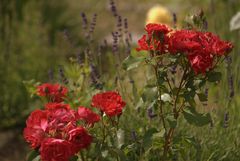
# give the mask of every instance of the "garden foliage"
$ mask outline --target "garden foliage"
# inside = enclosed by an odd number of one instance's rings
[[[104,52],[109,54],[107,45],[100,45],[98,49],[99,55],[93,55],[94,48],[91,48],[93,32],[95,28],[97,15],[93,16],[91,23],[87,25],[86,15],[82,12],[83,27],[86,31],[86,38],[87,42],[86,49],[76,58],[72,58],[72,64],[60,70],[61,82],[66,85],[45,83],[40,85],[36,83],[31,90],[32,94],[40,96],[43,102],[42,108],[32,112],[27,120],[24,132],[24,137],[34,151],[29,155],[28,160],[39,158],[43,161],[60,160],[64,161],[73,160],[122,160],[188,160],[192,158],[199,161],[203,158],[200,140],[182,129],[189,125],[200,128],[207,125],[212,126],[213,120],[209,112],[202,112],[199,108],[208,102],[208,87],[221,81],[222,74],[217,68],[225,59],[229,59],[228,55],[233,48],[232,43],[222,40],[215,34],[205,31],[205,17],[201,14],[195,17],[192,26],[188,25],[183,29],[174,29],[162,24],[147,24],[145,29],[146,33],[138,42],[137,51],[148,51],[148,53],[130,53],[130,46],[131,36],[128,32],[127,24],[123,27],[121,18],[112,2],[112,12],[117,21],[117,31],[113,32],[112,55],[103,55]],[[110,57],[113,62],[104,63],[115,64],[115,70],[109,69],[103,71],[103,63],[97,69],[97,65],[105,61],[99,59]],[[139,82],[133,82],[134,70],[139,68],[143,71],[139,76]],[[124,61],[121,53],[128,54]],[[138,83],[144,84],[140,91]],[[127,79],[131,81],[126,84]],[[120,46],[121,42],[125,45]]]

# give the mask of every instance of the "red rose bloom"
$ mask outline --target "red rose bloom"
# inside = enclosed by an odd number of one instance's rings
[[[83,120],[88,124],[92,125],[100,120],[100,116],[89,109],[85,107],[78,107],[77,116],[76,115],[77,119],[82,120]]]
[[[188,54],[189,52],[193,52],[193,51],[201,49],[202,46],[200,42],[199,41],[199,33],[195,31],[189,30],[180,30],[172,33],[169,39],[169,52],[173,54],[180,53],[184,53]]]
[[[169,39],[167,34],[172,31],[172,30],[165,25],[159,24],[147,24],[145,30],[147,31],[147,35],[143,35],[143,36],[138,42],[139,47],[136,49],[137,51],[146,50],[154,50],[160,52],[161,54],[167,52],[168,39]]]
[[[211,33],[207,32],[203,32],[188,30],[180,30],[171,34],[169,41],[169,50],[171,54],[182,53],[187,54],[188,59],[196,75],[197,74],[202,73],[204,74],[207,70],[212,69],[215,56],[219,56],[227,54],[231,51],[233,47],[231,43],[229,42],[222,41],[219,37]]]
[[[194,52],[196,52],[196,50],[202,50],[206,51],[206,50],[210,53],[208,54],[216,55],[220,56],[228,53],[232,50],[233,46],[230,42],[221,41],[219,37],[209,32],[202,32],[190,30],[179,30],[171,34],[169,41],[169,51],[174,54],[177,53],[183,53],[188,54]]]
[[[93,96],[92,101],[92,106],[95,107],[99,108],[102,111],[106,113],[106,115],[110,116],[110,117],[114,116],[121,115],[123,107],[127,104],[122,100],[122,99],[120,95],[117,92],[111,91],[108,92],[100,93]]]
[[[69,142],[61,139],[47,138],[42,142],[40,150],[40,156],[42,161],[69,161],[70,157],[74,154],[72,147],[72,144]]]
[[[69,130],[68,136],[69,134],[69,138],[68,140],[72,143],[74,148],[74,152],[76,153],[81,150],[81,149],[86,148],[91,144],[92,140],[92,138],[83,127],[78,127],[74,129],[73,128],[70,132]]]
[[[167,34],[173,30],[171,29],[167,26],[163,24],[159,24],[149,23],[151,24],[147,24],[145,28],[145,29],[147,32],[149,36],[149,37],[153,37],[151,36],[155,33],[160,34]]]
[[[147,42],[147,36],[145,35],[143,35],[141,39],[138,40],[138,43],[139,47],[135,49],[138,51],[145,50],[145,51],[152,50],[153,50],[153,47],[150,47]]]
[[[43,96],[48,98],[50,100],[48,101],[55,102],[62,102],[63,100],[66,96],[68,89],[64,87],[59,84],[50,84],[46,83],[44,84],[43,84],[37,87],[37,93],[39,96]]]
[[[212,68],[213,60],[213,56],[209,54],[208,53],[203,51],[204,52],[200,51],[196,51],[195,53],[191,54],[188,55],[188,59],[190,62],[191,66],[193,69],[195,73],[195,74],[199,74],[200,73],[205,74],[206,71]]]
[[[84,119],[88,123],[92,124],[95,122],[99,121],[100,117],[87,108],[80,107],[77,112],[71,109],[69,105],[61,103],[49,103],[45,105],[45,110],[34,110],[29,117],[26,122],[27,126],[24,130],[24,137],[30,144],[33,149],[39,148],[40,155],[42,161],[68,161],[72,155],[73,155],[83,148],[87,148],[90,144],[92,142],[92,138],[83,127],[77,127],[77,119]]]
[[[70,109],[70,106],[68,104],[58,103],[49,103],[45,105],[45,107],[47,110],[47,112],[48,118],[60,120],[62,122],[66,122],[75,121],[75,111]]]
[[[31,113],[31,114],[28,118],[26,122],[26,127],[24,130],[24,137],[29,144],[30,142],[30,144],[33,149],[39,147],[46,134],[46,130],[48,125],[47,117],[47,113],[44,111],[40,110],[36,110]]]
[[[58,103],[52,102],[54,103],[47,103],[45,106],[46,109],[49,110],[63,109],[70,110],[70,106],[68,104]]]
[[[75,118],[76,113],[75,111],[70,109],[69,105],[60,103],[48,103],[47,105],[46,103],[47,114],[49,121],[48,129],[46,129],[52,133],[56,133],[57,135],[61,135],[58,133],[62,133],[63,130],[64,132],[69,130],[76,126],[76,116]]]
[[[215,55],[219,56],[227,54],[231,51],[233,47],[232,43],[226,41],[222,41],[218,36],[213,34],[209,32],[205,32],[207,33],[203,33],[202,36],[203,38],[201,39],[204,44],[204,46],[209,46],[207,47],[211,48],[211,53]]]
[[[26,127],[25,129],[24,127],[24,131],[23,133],[25,140],[29,143],[30,143],[31,148],[33,149],[38,148],[45,137],[45,134],[43,130],[39,129],[30,128]]]

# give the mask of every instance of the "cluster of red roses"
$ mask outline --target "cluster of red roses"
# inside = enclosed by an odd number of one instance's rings
[[[232,50],[233,46],[230,42],[223,41],[217,36],[209,32],[203,32],[192,30],[175,30],[171,29],[165,25],[161,24],[148,24],[145,29],[147,34],[142,37],[138,42],[139,46],[137,49],[138,51],[142,50],[153,51],[160,54],[164,54],[168,53],[173,54],[182,53],[180,54],[185,54],[193,69],[196,74],[204,73],[208,70],[212,69],[214,66],[214,61],[219,57],[229,53]]]
[[[101,119],[100,115],[95,113],[88,108],[84,107],[80,107],[76,110],[71,109],[69,105],[63,103],[65,97],[68,91],[66,88],[58,84],[47,84],[47,83],[37,87],[37,95],[46,97],[50,101],[45,105],[45,109],[41,110],[36,110],[31,113],[26,122],[26,127],[24,130],[24,137],[29,144],[30,142],[31,148],[39,150],[41,159],[43,161],[68,161],[71,157],[82,149],[87,148],[91,144],[92,140],[92,136],[87,132],[87,128],[93,127],[95,123]],[[122,110],[125,105],[125,103],[117,92],[110,91],[94,95],[92,101],[92,106],[100,109],[101,113],[105,113],[108,117],[119,116],[122,112]]]

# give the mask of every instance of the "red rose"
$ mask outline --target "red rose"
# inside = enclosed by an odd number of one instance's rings
[[[118,115],[121,115],[123,107],[127,104],[122,100],[122,99],[120,95],[117,92],[111,91],[108,92],[100,93],[93,96],[92,101],[92,106],[95,107],[99,108],[102,111],[106,113],[106,115],[110,116],[110,117]]]
[[[69,142],[64,140],[51,138],[47,138],[42,142],[40,150],[40,156],[42,161],[69,161],[70,157],[74,154],[72,147],[72,144]]]
[[[72,143],[74,148],[74,152],[76,153],[81,150],[81,149],[86,148],[91,144],[92,140],[92,138],[83,127],[78,127],[74,129],[73,128],[70,132],[69,130],[68,136],[69,134],[69,138],[68,140]]]
[[[147,24],[145,28],[145,29],[147,32],[150,38],[151,36],[152,38],[152,34],[156,33],[167,34],[173,30],[171,29],[167,26],[163,24],[159,24],[149,23],[151,24]]]
[[[201,49],[202,46],[200,42],[199,41],[199,33],[195,31],[189,30],[180,30],[172,33],[169,39],[169,52],[173,54],[180,53],[184,53],[188,54],[189,52],[193,52],[193,51]]]
[[[168,38],[169,40],[168,33],[172,31],[172,30],[165,25],[161,24],[147,24],[145,30],[147,31],[147,35],[143,35],[143,36],[138,42],[139,47],[136,49],[137,51],[146,50],[153,50],[161,53],[162,54],[167,52]]]
[[[59,135],[59,133],[61,133],[69,130],[75,127],[76,125],[76,116],[75,118],[76,113],[75,111],[70,109],[69,105],[60,103],[48,103],[47,105],[46,103],[47,114],[49,121],[48,129],[47,130],[54,134]]]
[[[177,31],[171,34],[171,35],[169,39],[169,51],[174,54],[177,53],[183,53],[188,54],[194,52],[196,52],[196,50],[203,50],[208,52],[213,55],[223,55],[228,53],[232,50],[233,46],[230,42],[221,41],[219,37],[209,32],[202,32],[190,30],[179,30]]]
[[[54,103],[49,103],[45,104],[45,108],[48,110],[52,110],[61,109],[62,108],[63,109],[70,110],[70,106],[68,104],[58,103],[52,102]]]
[[[83,120],[88,124],[92,125],[100,120],[100,116],[89,109],[85,107],[78,107],[77,116],[76,115],[77,119]]]
[[[213,56],[208,53],[204,51],[200,51],[202,50],[198,51],[194,52],[196,53],[190,54],[188,56],[188,60],[189,60],[192,67],[195,73],[195,74],[199,74],[200,73],[205,74],[205,72],[213,67],[212,64],[213,66]]]
[[[47,113],[49,118],[56,119],[60,120],[64,122],[74,121],[75,119],[75,111],[70,109],[70,106],[68,104],[58,103],[49,103],[45,105],[46,110],[47,108]]]
[[[138,43],[139,47],[135,49],[138,51],[145,50],[146,51],[154,49],[148,45],[146,37],[147,39],[147,36],[145,35],[143,35],[141,39],[138,40]]]
[[[42,140],[43,140],[46,134],[46,130],[48,125],[47,114],[45,111],[40,110],[36,110],[31,113],[31,114],[28,118],[26,122],[26,127],[24,130],[24,138],[25,138],[27,142],[29,142],[31,146],[33,149],[38,147],[38,145],[39,147]]]
[[[203,34],[204,40],[201,40],[206,43],[203,45],[211,47],[211,50],[212,54],[220,56],[223,55],[227,54],[231,51],[233,47],[232,43],[226,41],[222,41],[218,36],[213,34],[209,32],[207,32]]]
[[[26,127],[25,129],[24,127],[24,131],[23,133],[25,140],[29,143],[30,143],[31,148],[33,149],[38,148],[45,137],[45,134],[43,130],[39,129],[37,129]]]
[[[46,83],[44,84],[43,84],[37,87],[37,93],[39,96],[43,96],[48,98],[50,100],[48,101],[55,102],[62,102],[63,100],[66,96],[68,89],[64,87],[59,84],[50,84]]]

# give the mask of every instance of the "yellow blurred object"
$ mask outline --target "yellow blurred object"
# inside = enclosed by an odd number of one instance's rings
[[[172,26],[173,22],[172,24],[172,16],[170,12],[167,8],[160,5],[158,5],[153,7],[148,11],[147,15],[146,24],[151,23],[160,23],[165,24],[169,26]]]

